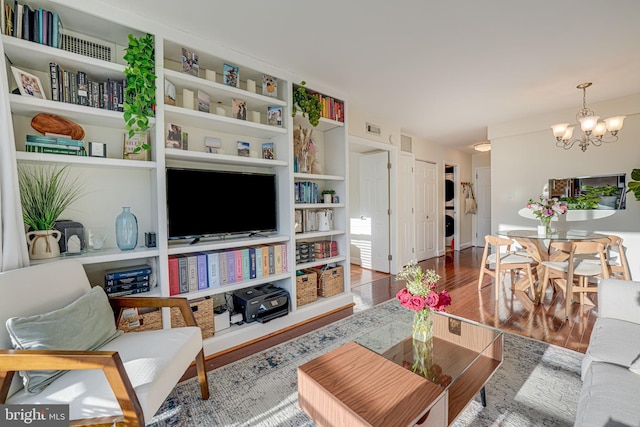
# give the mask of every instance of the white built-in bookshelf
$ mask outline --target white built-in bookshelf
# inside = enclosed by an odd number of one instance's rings
[[[311,126],[302,116],[291,117],[293,85],[301,79],[273,65],[228,49],[215,47],[211,40],[202,40],[177,29],[161,28],[153,23],[120,14],[108,7],[101,11],[84,11],[82,2],[72,1],[70,7],[59,2],[37,0],[35,6],[58,12],[66,31],[104,41],[113,47],[114,61],[108,62],[2,34],[5,66],[11,65],[39,77],[47,96],[46,100],[15,94],[10,95],[17,164],[68,165],[72,175],[82,177],[87,193],[63,214],[64,218],[80,222],[87,228],[101,225],[107,229],[107,250],[87,252],[76,257],[83,263],[92,283],[102,284],[105,269],[150,264],[154,271],[153,295],[170,296],[168,257],[207,251],[219,251],[261,245],[284,244],[287,250],[286,272],[178,295],[191,299],[211,297],[218,302],[222,294],[271,282],[290,293],[290,313],[266,323],[252,323],[230,327],[205,340],[205,353],[211,354],[249,342],[351,305],[353,301],[349,280],[348,196],[347,169],[348,162],[347,127],[344,122],[323,118],[313,132],[318,158],[323,168],[323,174],[298,173],[294,170],[293,131],[296,125]],[[167,239],[166,167],[264,173],[276,175],[278,232],[264,236],[201,240],[198,244]],[[123,79],[125,66],[121,58],[129,33],[139,36],[152,32],[156,42],[157,106],[150,131],[151,155],[148,161],[123,159],[124,120],[121,112],[106,110],[50,100],[49,62],[73,71],[82,71],[95,80]],[[38,134],[29,123],[37,113],[54,114],[74,121],[85,129],[84,140],[105,143],[107,158],[85,157],[25,152],[25,141],[27,134]],[[296,305],[296,271],[328,264],[343,266],[345,287],[342,293],[300,306]],[[124,206],[130,206],[139,223],[138,247],[132,251],[120,251],[115,245],[115,219]],[[332,230],[295,233],[295,210],[318,210],[327,208],[334,211],[334,225]],[[337,241],[338,256],[296,264],[295,251],[297,242]],[[294,184],[301,181],[315,182],[320,189],[333,189],[340,198],[338,203],[295,203]],[[165,147],[167,124],[178,124],[189,137],[188,150]],[[185,107],[182,95],[185,89],[193,92],[204,91],[209,96],[211,113]],[[199,76],[181,73],[181,48],[187,48],[199,55]],[[225,62],[238,66],[240,71],[240,87],[225,86],[222,73]],[[262,75],[277,77],[278,97],[261,95]],[[246,121],[231,116],[232,99],[244,99],[249,114]],[[164,105],[164,79],[176,86],[176,105]],[[223,153],[213,154],[205,151],[205,136],[219,137]],[[269,125],[266,111],[273,106],[282,108],[282,126]],[[275,159],[262,159],[261,148],[264,142],[274,142]],[[239,140],[250,142],[252,157],[241,157],[236,154]],[[157,248],[144,248],[144,232],[157,233]],[[10,92],[17,87],[10,70],[7,83]],[[247,79],[256,81],[256,92],[247,90]],[[309,83],[308,88],[326,94],[332,93]],[[216,71],[216,79],[207,79],[206,70]],[[225,109],[225,115],[215,114],[217,108]],[[211,202],[202,200],[202,208]]]

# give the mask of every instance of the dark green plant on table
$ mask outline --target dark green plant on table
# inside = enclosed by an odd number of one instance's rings
[[[129,43],[125,51],[124,59],[128,65],[125,69],[126,86],[125,99],[123,104],[124,112],[125,128],[128,132],[129,138],[133,137],[135,133],[146,132],[149,128],[149,117],[154,116],[156,83],[154,45],[153,35],[147,34],[139,38],[129,34]],[[144,143],[134,148],[134,153],[143,150],[151,150],[151,145]]]
[[[311,125],[315,127],[319,124],[319,120],[321,116],[322,107],[321,103],[314,93],[307,91],[306,82],[304,80],[294,89],[293,96],[292,117],[295,117],[299,108],[302,113],[303,117],[307,117]]]
[[[628,188],[627,192],[632,192],[634,195],[637,201],[640,201],[640,169],[633,169],[631,173],[631,179],[634,181],[630,181],[628,185]]]

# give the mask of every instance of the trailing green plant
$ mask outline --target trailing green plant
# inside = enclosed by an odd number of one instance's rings
[[[307,117],[311,125],[315,127],[319,124],[319,120],[321,116],[322,106],[321,102],[315,94],[307,91],[306,82],[303,81],[294,89],[293,96],[292,117],[295,117],[299,108],[302,113],[303,117]]]
[[[593,195],[598,196],[614,196],[618,194],[619,187],[614,185],[607,185],[595,187],[586,185],[583,185],[582,189]]]
[[[598,202],[600,201],[600,197],[587,193],[575,197],[571,196],[567,197],[563,197],[559,200],[562,202],[565,202],[568,210],[581,210],[598,209]]]
[[[628,188],[627,192],[632,192],[634,195],[637,201],[640,201],[640,169],[633,169],[631,173],[631,179],[634,181],[630,181],[628,185]]]
[[[65,209],[84,194],[84,183],[78,178],[69,178],[68,166],[60,167],[41,167],[21,165],[18,169],[18,174],[20,193],[24,222],[34,230],[49,230],[53,229],[56,221]]]
[[[154,42],[153,36],[149,34],[137,38],[130,34],[128,34],[129,43],[125,51],[124,59],[128,65],[125,69],[126,86],[125,93],[125,99],[123,103],[125,126],[130,139],[136,132],[146,132],[149,128],[149,117],[154,116],[156,83],[155,65]],[[151,150],[151,146],[145,143],[135,147],[134,153],[143,150]]]

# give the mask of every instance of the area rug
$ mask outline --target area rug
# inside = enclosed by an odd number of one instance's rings
[[[195,378],[180,383],[166,400],[150,424],[155,427],[172,426],[286,427],[315,426],[313,422],[299,407],[297,401],[297,367],[331,350],[385,325],[395,322],[405,323],[410,329],[412,314],[400,306],[396,300],[390,300],[304,335],[212,371],[208,374],[211,396],[208,401],[201,400],[198,382]],[[478,395],[454,422],[455,427],[474,426],[573,426],[581,384],[580,373],[581,353],[511,334],[505,334],[504,357],[502,365],[486,385],[487,406],[483,408]]]

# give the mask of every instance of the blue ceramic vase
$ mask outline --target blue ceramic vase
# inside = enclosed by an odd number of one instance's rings
[[[121,213],[116,218],[116,242],[119,249],[124,251],[128,250],[132,250],[136,247],[138,238],[138,225],[136,216],[130,211],[130,207],[123,207]]]

